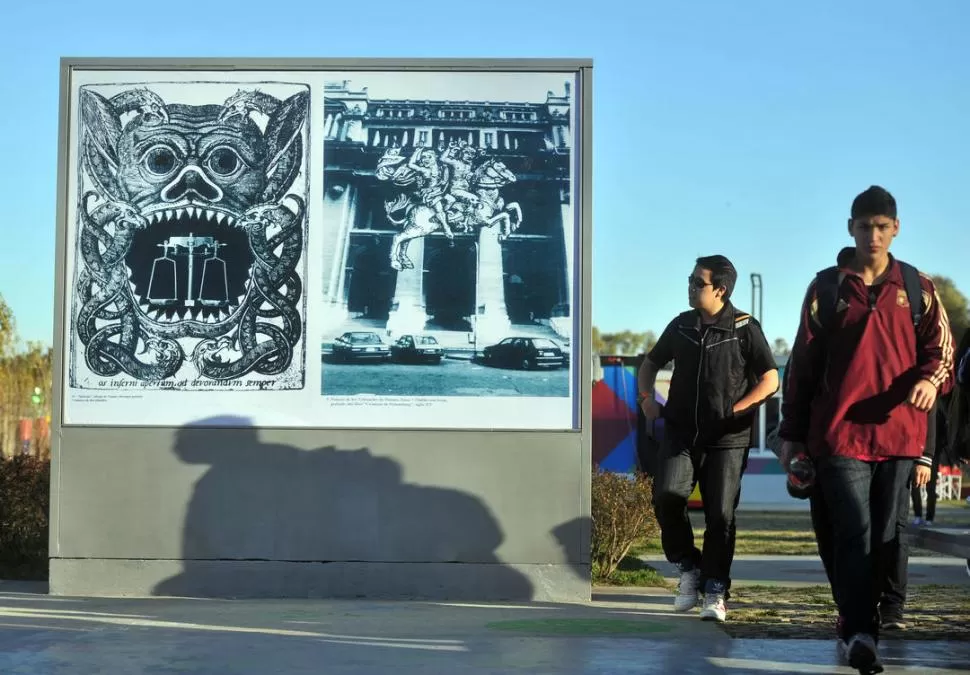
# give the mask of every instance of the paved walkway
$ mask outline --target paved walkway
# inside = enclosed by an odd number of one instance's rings
[[[828,584],[819,556],[780,555],[776,556],[742,555],[735,557],[732,567],[732,585],[782,585],[796,587]],[[951,557],[932,557],[910,556],[908,576],[910,585],[932,584],[937,585],[966,585],[970,593],[970,583],[965,560]],[[662,554],[641,556],[643,560],[669,578],[674,579],[677,575],[675,567],[666,561]]]
[[[229,601],[221,600],[56,598],[43,595],[43,587],[0,582],[0,673],[11,675],[161,674],[368,674],[482,674],[535,673],[563,675],[586,674],[855,673],[840,663],[834,640],[733,640],[715,625],[701,622],[696,615],[674,615],[670,592],[647,589],[599,589],[589,605],[343,601]],[[952,674],[970,672],[970,643],[886,642],[881,646],[888,673]]]

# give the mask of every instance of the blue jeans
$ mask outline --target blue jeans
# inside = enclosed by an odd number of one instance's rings
[[[843,639],[847,640],[857,633],[867,633],[878,639],[879,624],[877,607],[883,589],[900,552],[899,507],[905,500],[914,463],[912,459],[894,458],[879,462],[866,462],[846,457],[830,456],[817,461],[817,484],[830,520],[831,532],[833,593],[844,621]]]

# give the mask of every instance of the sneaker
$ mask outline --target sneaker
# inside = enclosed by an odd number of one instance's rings
[[[891,630],[902,630],[906,628],[901,609],[891,607],[880,610],[880,625],[882,629]]]
[[[678,612],[683,612],[688,611],[698,605],[698,585],[701,571],[697,568],[691,568],[687,569],[680,567],[681,573],[677,589],[677,595],[674,602],[674,610]]]
[[[914,526],[919,527],[925,524],[927,522],[923,520],[923,519],[919,517],[915,517],[912,522],[913,527]]]
[[[883,667],[879,659],[874,638],[870,635],[863,633],[857,633],[848,641],[846,650],[849,666],[858,670],[861,675],[872,675],[883,672]]]
[[[700,615],[701,620],[712,620],[718,622],[724,622],[726,618],[725,589],[723,585],[715,582],[710,585],[709,589],[705,594],[703,605]]]

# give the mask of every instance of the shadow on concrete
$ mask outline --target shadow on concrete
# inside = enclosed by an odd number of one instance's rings
[[[495,552],[505,537],[495,517],[477,497],[451,489],[404,483],[400,465],[394,460],[372,454],[368,448],[345,449],[330,446],[307,450],[280,443],[265,443],[246,418],[212,418],[178,430],[173,451],[184,463],[209,466],[196,484],[185,518],[182,543],[183,571],[154,587],[157,595],[192,597],[370,597],[529,600],[534,589],[525,575],[501,563]],[[291,432],[273,432],[284,438]]]
[[[576,576],[585,582],[590,583],[591,568],[588,560],[592,522],[591,517],[579,517],[563,523],[555,527],[551,532],[562,550],[564,560],[573,561],[579,558],[584,561],[579,565],[571,564],[570,568]]]

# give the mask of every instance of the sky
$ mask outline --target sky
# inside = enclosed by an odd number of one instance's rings
[[[164,4],[94,1],[83,3],[35,0],[4,7],[5,36],[0,42],[0,220],[0,293],[14,312],[21,339],[53,343],[54,253],[60,57],[572,57],[593,59],[593,323],[605,332],[660,330],[686,306],[686,277],[698,255],[726,254],[740,271],[734,302],[744,310],[751,306],[750,274],[762,275],[763,323],[768,339],[794,340],[801,297],[816,270],[834,263],[839,248],[851,244],[845,225],[852,198],[871,184],[883,185],[897,197],[902,227],[892,252],[926,272],[950,276],[964,293],[970,293],[967,241],[970,158],[970,4],[962,0],[822,0],[805,4],[762,0],[655,2],[495,0],[485,3],[371,1],[361,4],[315,0],[274,3],[170,0]]]

